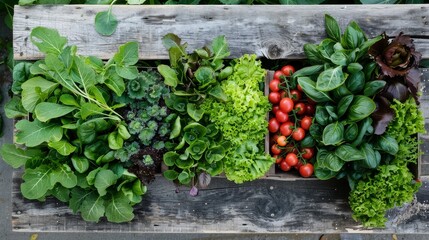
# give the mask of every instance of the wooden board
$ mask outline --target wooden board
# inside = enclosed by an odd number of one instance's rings
[[[425,178],[425,184],[418,196],[419,201],[406,207],[390,212],[391,219],[386,229],[364,229],[352,219],[347,200],[348,188],[346,182],[332,181],[304,181],[288,182],[269,180],[260,180],[255,182],[237,185],[220,178],[215,178],[209,189],[201,190],[197,197],[191,197],[186,189],[176,193],[174,184],[162,178],[157,178],[155,182],[149,185],[148,193],[144,196],[143,201],[135,207],[135,218],[131,223],[116,224],[103,221],[96,224],[83,221],[79,215],[72,214],[66,205],[50,199],[44,203],[22,199],[19,188],[20,176],[15,174],[12,194],[13,204],[12,223],[14,231],[74,231],[131,232],[188,233],[278,232],[289,233],[326,233],[363,232],[386,233],[398,232],[403,233],[424,233],[428,231],[428,224],[420,219],[429,219],[428,205],[423,203],[429,201],[428,184],[429,179]]]
[[[41,58],[42,56],[32,44],[28,37],[33,27],[40,26],[54,28],[69,39],[69,43],[78,46],[80,53],[97,56],[104,59],[110,58],[116,51],[118,46],[128,41],[136,41],[140,43],[140,50],[139,55],[141,59],[168,59],[168,54],[162,45],[161,38],[166,34],[172,32],[178,35],[185,41],[189,43],[189,50],[201,47],[209,42],[217,35],[225,35],[230,45],[231,51],[231,57],[237,57],[247,53],[255,53],[259,56],[274,59],[287,58],[292,59],[303,58],[303,43],[317,43],[325,37],[324,28],[324,14],[329,13],[338,19],[343,29],[351,19],[355,20],[371,38],[384,32],[391,36],[395,36],[401,31],[415,38],[416,48],[423,53],[423,58],[429,58],[429,5],[420,5],[333,5],[307,6],[300,5],[290,6],[201,6],[113,6],[113,12],[119,21],[117,30],[111,37],[104,37],[97,34],[94,29],[94,20],[96,13],[107,10],[108,6],[85,5],[43,6],[35,6],[29,7],[15,6],[13,37],[14,56],[16,60]]]

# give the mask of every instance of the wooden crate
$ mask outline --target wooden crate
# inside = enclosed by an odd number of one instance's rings
[[[402,31],[415,39],[416,47],[425,58],[429,58],[429,5],[378,5],[262,6],[113,6],[112,10],[119,20],[118,29],[111,37],[97,35],[93,27],[95,13],[107,10],[109,6],[87,5],[71,5],[15,7],[14,24],[14,56],[16,60],[35,60],[43,57],[28,39],[31,29],[37,26],[54,28],[69,39],[69,44],[77,45],[80,54],[92,55],[105,59],[111,58],[118,46],[128,41],[140,42],[139,58],[148,60],[167,59],[168,55],[160,39],[167,33],[173,32],[189,43],[189,49],[200,47],[218,35],[226,35],[231,51],[231,59],[247,53],[256,53],[260,58],[277,59],[303,59],[303,43],[318,43],[325,37],[323,16],[326,12],[338,19],[343,30],[350,20],[355,20],[371,38],[385,31],[391,37]],[[175,187],[163,178],[158,178],[150,185],[148,194],[135,210],[136,218],[131,223],[117,224],[102,222],[97,224],[84,222],[78,215],[72,214],[68,207],[52,200],[42,204],[23,199],[19,191],[20,173],[14,173],[12,196],[13,200],[12,225],[14,231],[45,231],[58,232],[95,231],[100,232],[199,233],[203,232],[232,233],[242,232],[321,233],[346,233],[362,231],[362,227],[353,221],[347,202],[347,185],[335,181],[299,180],[303,178],[285,178],[273,177],[273,168],[265,179],[237,186],[223,179],[214,179],[209,189],[200,191],[198,198],[191,198],[187,192],[174,193]],[[387,229],[369,230],[378,233],[406,232],[427,233],[427,213],[421,220],[417,219],[400,226],[391,223]],[[429,135],[421,135],[423,142],[422,175],[429,175]],[[429,117],[429,95],[425,90],[422,100],[422,107],[427,122]],[[272,179],[296,179],[292,184]],[[424,84],[428,83],[429,73],[424,70]]]

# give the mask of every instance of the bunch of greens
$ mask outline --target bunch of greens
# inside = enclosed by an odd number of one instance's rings
[[[162,160],[162,155],[164,154],[172,122],[177,116],[168,112],[170,112],[165,105],[163,98],[169,95],[169,88],[161,81],[161,77],[157,72],[149,70],[140,72],[138,77],[127,81],[125,93],[116,101],[126,104],[128,106],[122,109],[131,137],[124,143],[124,147],[116,151],[115,157],[123,162],[130,160],[140,167],[129,170],[141,178],[149,182],[155,177],[155,173],[159,170]]]
[[[305,44],[304,50],[309,60],[313,65],[297,71],[294,76],[308,97],[319,103],[316,107],[315,120],[310,129],[310,134],[318,143],[319,149],[314,167],[316,176],[321,179],[338,178],[347,177],[351,186],[367,172],[377,167],[383,159],[396,154],[398,150],[398,145],[395,139],[388,135],[375,136],[370,115],[376,110],[376,104],[373,99],[375,95],[383,89],[386,81],[376,80],[376,64],[369,58],[367,51],[372,44],[378,41],[380,37],[368,40],[356,22],[351,22],[342,35],[338,24],[335,19],[326,14],[325,19],[326,32],[329,38],[324,39],[319,45],[311,44]]]
[[[75,46],[66,46],[67,39],[60,36],[56,30],[38,27],[29,34],[31,40],[46,57],[32,64],[25,63],[14,69],[14,79],[13,90],[15,95],[7,105],[5,110],[8,116],[16,118],[28,117],[17,122],[15,127],[17,131],[15,138],[17,145],[9,144],[3,145],[1,149],[2,158],[13,167],[25,166],[21,191],[25,198],[43,200],[49,196],[53,196],[69,205],[74,212],[80,212],[85,221],[99,221],[100,217],[106,216],[108,221],[117,222],[125,222],[133,219],[133,205],[140,202],[146,189],[139,177],[127,170],[135,164],[131,162],[120,162],[115,157],[115,152],[123,147],[123,142],[131,137],[125,123],[117,110],[125,105],[114,101],[115,97],[121,96],[125,90],[125,79],[135,79],[138,72],[135,65],[138,60],[138,43],[132,42],[122,45],[112,59],[106,62],[94,57],[77,56]]]
[[[177,115],[170,136],[172,143],[172,151],[167,152],[163,157],[164,162],[170,169],[164,172],[166,179],[177,181],[182,184],[191,184],[195,187],[195,179],[198,174],[199,184],[203,187],[207,185],[210,177],[217,175],[223,171],[223,159],[230,144],[222,136],[214,124],[210,123],[209,117],[201,106],[209,98],[215,98],[223,102],[228,100],[219,82],[228,77],[232,72],[232,68],[223,65],[223,59],[231,54],[224,36],[216,37],[210,46],[195,50],[190,54],[186,53],[186,43],[182,44],[180,38],[173,34],[168,34],[163,39],[164,46],[168,49],[170,58],[170,66],[164,65],[159,65],[158,70],[164,78],[164,83],[172,88],[172,94],[164,100],[169,109]]]
[[[224,161],[224,170],[227,178],[237,183],[254,180],[264,175],[269,169],[274,161],[264,150],[264,139],[267,132],[267,125],[266,114],[270,108],[270,104],[267,98],[259,88],[259,84],[265,81],[265,76],[266,72],[262,69],[260,61],[256,60],[256,55],[245,55],[233,62],[233,74],[228,79],[221,82],[221,87],[223,91],[228,97],[226,102],[214,98],[210,98],[203,103],[203,108],[210,117],[210,121],[214,123],[216,127],[222,134],[225,140],[231,141],[231,146],[227,152]]]

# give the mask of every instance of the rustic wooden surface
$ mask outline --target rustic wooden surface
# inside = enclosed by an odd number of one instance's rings
[[[14,24],[14,59],[35,59],[43,57],[30,42],[29,37],[32,28],[39,26],[54,28],[69,39],[69,43],[77,45],[81,53],[97,56],[106,59],[111,57],[119,45],[129,41],[138,41],[140,45],[140,59],[167,59],[168,55],[161,42],[161,38],[166,34],[172,32],[178,35],[185,41],[189,43],[189,50],[201,46],[212,40],[216,35],[226,35],[231,49],[231,57],[238,57],[245,53],[255,53],[259,56],[273,59],[286,58],[303,58],[302,48],[304,43],[317,43],[325,37],[323,17],[325,13],[329,13],[338,19],[343,29],[350,20],[354,19],[371,38],[384,32],[391,36],[397,35],[401,31],[415,38],[416,47],[422,52],[424,58],[429,58],[429,5],[381,5],[355,5],[285,6],[223,6],[113,6],[113,12],[119,20],[117,31],[111,37],[103,37],[94,32],[94,18],[97,12],[108,10],[108,6],[82,5],[15,7]]]
[[[97,224],[84,222],[79,215],[74,214],[63,204],[50,199],[43,203],[23,199],[19,189],[20,173],[14,172],[12,194],[12,227],[14,232],[77,232],[168,233],[244,233],[253,232],[288,233],[428,233],[429,226],[429,135],[425,134],[420,136],[424,142],[421,148],[423,152],[421,166],[423,185],[414,203],[389,212],[389,221],[386,229],[364,229],[353,220],[347,203],[348,189],[346,182],[313,180],[281,181],[266,179],[240,185],[236,185],[221,178],[215,178],[209,189],[202,190],[197,197],[191,197],[184,188],[177,194],[173,184],[160,177],[149,186],[149,190],[142,203],[135,207],[136,218],[131,223],[117,224],[108,223],[104,220]],[[145,59],[163,59],[167,57],[159,39],[166,33],[175,32],[190,44],[189,49],[200,46],[219,34],[225,34],[230,42],[233,58],[247,52],[273,58],[302,58],[302,43],[307,42],[318,42],[323,36],[323,13],[329,13],[340,19],[343,28],[351,18],[355,19],[370,36],[374,36],[385,30],[390,36],[402,31],[415,37],[418,50],[423,53],[424,58],[429,58],[429,33],[425,32],[429,23],[428,12],[426,5],[404,5],[386,6],[382,5],[358,6],[251,6],[136,6],[131,7],[114,6],[113,11],[120,21],[117,32],[111,37],[95,36],[92,24],[96,12],[106,10],[106,6],[69,6],[53,6],[15,7],[14,30],[14,52],[17,59],[36,59],[41,57],[28,40],[28,35],[32,27],[41,25],[55,28],[70,39],[70,43],[78,45],[82,54],[109,58],[119,44],[132,40],[141,42],[140,58]],[[429,131],[429,88],[422,97],[422,107]],[[429,87],[429,73],[424,69],[423,84]]]

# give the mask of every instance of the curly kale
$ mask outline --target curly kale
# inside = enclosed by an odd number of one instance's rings
[[[161,82],[159,74],[153,71],[142,71],[136,79],[130,80],[127,84],[127,92],[129,97],[133,99],[137,99],[139,100],[144,99],[152,104],[158,103],[159,99],[160,99],[161,95],[168,93],[168,89],[161,85]]]

